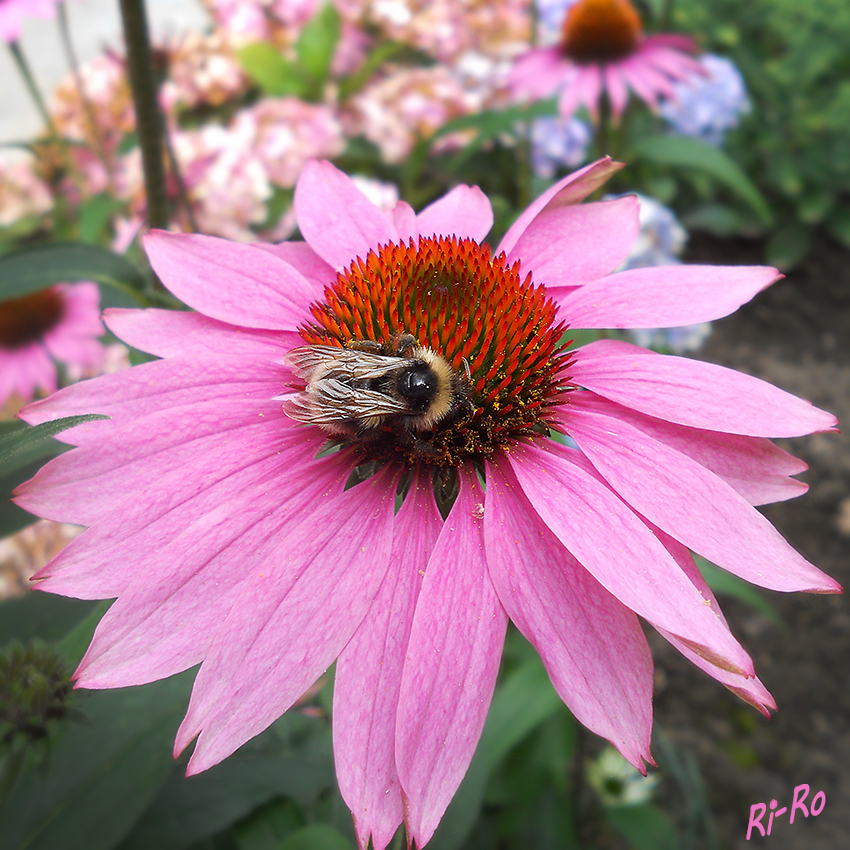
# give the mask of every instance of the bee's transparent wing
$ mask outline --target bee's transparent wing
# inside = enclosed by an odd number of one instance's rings
[[[283,406],[285,413],[293,419],[307,424],[328,425],[353,420],[366,421],[373,417],[379,417],[407,413],[408,409],[405,405],[382,393],[355,387],[333,378],[326,378],[312,383],[309,391],[304,391],[285,401]]]
[[[284,361],[292,370],[295,375],[308,383],[315,378],[336,378],[349,381],[367,381],[379,378],[397,369],[403,358],[386,356],[350,349],[319,345],[308,345],[291,350],[284,355]]]

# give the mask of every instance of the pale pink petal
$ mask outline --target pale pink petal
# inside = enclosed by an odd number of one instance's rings
[[[293,267],[309,282],[314,286],[314,296],[316,300],[321,299],[325,287],[332,284],[336,278],[336,271],[318,255],[307,242],[287,241],[279,243],[252,243],[253,247],[259,248],[275,255]]]
[[[646,63],[637,57],[630,57],[622,62],[619,67],[622,74],[628,83],[639,96],[655,111],[657,107],[657,98],[659,94],[669,98],[675,96],[675,89],[671,78]]]
[[[638,201],[636,196],[632,195],[615,200],[547,208],[530,223],[507,256],[508,263],[521,260],[523,274],[531,271],[535,284],[548,286],[573,286],[595,280],[608,274],[621,264],[628,255],[639,233]]]
[[[687,456],[654,439],[639,429],[606,413],[573,407],[563,414],[567,430],[596,468],[619,495],[640,514],[695,552],[746,580],[770,589],[784,591],[838,592],[840,586],[794,551],[766,519],[721,479]]]
[[[803,494],[808,488],[806,484],[790,477],[808,469],[806,463],[781,449],[767,439],[737,435],[686,427],[639,413],[588,391],[570,394],[557,415],[562,423],[567,421],[572,410],[586,410],[600,412],[615,417],[640,429],[653,438],[692,458],[725,481],[752,505],[759,505],[786,500]]]
[[[572,328],[658,328],[675,327],[718,319],[730,314],[780,277],[777,269],[755,266],[724,266],[671,265],[649,268],[640,268],[617,273],[589,283],[559,298],[557,288],[551,293],[559,305],[562,315]]]
[[[175,537],[157,542],[154,549],[138,558],[144,564],[121,591],[119,598],[100,622],[91,645],[75,674],[79,686],[95,688],[132,686],[167,677],[203,661],[228,613],[258,570],[277,570],[290,536],[302,521],[306,507],[341,492],[349,470],[332,457],[314,460],[308,451],[309,445],[293,445],[286,453],[288,489],[282,489],[274,511],[256,511],[257,500],[281,472],[282,462],[265,463],[264,475],[259,475],[242,490],[175,524]]]
[[[625,108],[628,101],[628,89],[623,77],[620,72],[618,64],[614,63],[607,63],[604,68],[604,81],[606,90],[611,103],[612,113],[615,124],[617,123]]]
[[[612,742],[631,764],[644,771],[644,761],[651,761],[650,742],[652,719],[653,666],[650,652],[636,615],[609,593],[574,559],[536,514],[521,489],[508,462],[502,461],[487,465],[487,487],[484,527],[489,575],[510,618],[540,654],[556,690],[581,724]]]
[[[657,354],[622,341],[600,340],[576,350],[570,370],[571,381],[596,393],[638,411],[669,421],[698,428],[760,437],[790,437],[834,429],[837,423],[834,416],[815,407],[810,403],[756,378],[717,365],[675,356]]]
[[[430,476],[420,472],[416,476],[410,490],[393,523],[393,542],[389,569],[369,613],[338,659],[334,683],[333,724],[335,765],[341,794],[352,812],[360,846],[366,849],[370,836],[374,850],[385,850],[403,819],[402,795],[395,763],[395,730],[401,680],[417,598],[430,555],[443,524],[434,502]]]
[[[460,493],[444,525],[427,567],[416,609],[401,687],[396,732],[397,768],[405,796],[407,833],[421,848],[430,839],[468,767],[484,725],[494,688],[508,619],[488,575],[484,553],[483,530],[479,515],[484,496],[473,473],[462,469]]]
[[[56,366],[43,345],[37,341],[14,350],[3,350],[3,367],[7,375],[7,384],[10,388],[9,394],[16,391],[26,400],[31,399],[39,389],[45,393],[55,392],[57,387],[57,375]]]
[[[295,189],[294,204],[299,227],[305,239],[321,258],[337,271],[350,265],[355,258],[365,259],[370,250],[375,250],[381,245],[399,242],[399,236],[390,214],[384,212],[367,199],[349,177],[329,163],[310,160],[304,167]]]
[[[565,117],[571,116],[579,104],[585,106],[594,122],[598,121],[599,103],[603,87],[603,78],[601,69],[594,64],[576,66],[576,73],[572,80],[566,81],[559,100],[558,108],[561,115]]]
[[[492,207],[486,195],[476,186],[458,185],[444,196],[423,209],[416,218],[420,237],[435,236],[468,238],[480,243],[490,230],[493,223]]]
[[[255,357],[281,362],[285,353],[293,347],[304,344],[303,338],[295,331],[271,331],[246,328],[225,323],[194,312],[154,309],[142,310],[111,308],[104,311],[104,320],[111,331],[130,346],[160,357],[220,357],[224,349],[229,355]]]
[[[111,420],[92,421],[63,432],[56,437],[62,441],[77,444],[99,439],[116,428],[157,410],[217,399],[228,400],[240,398],[246,401],[267,401],[286,390],[291,377],[288,367],[254,358],[234,356],[230,358],[205,360],[181,359],[156,361],[68,386],[46,399],[29,405],[21,411],[20,417],[32,425],[72,415],[99,414],[110,416]]]
[[[268,726],[296,702],[337,657],[363,619],[379,589],[389,564],[396,479],[392,471],[386,471],[340,494],[313,501],[303,500],[298,513],[300,521],[289,529],[276,558],[266,565],[253,565],[243,591],[221,625],[197,675],[187,714],[177,733],[175,752],[181,752],[196,735],[198,739],[187,770],[189,776],[215,765]]]
[[[392,211],[392,218],[399,235],[399,240],[403,243],[408,243],[411,239],[416,242],[419,236],[419,231],[416,214],[413,208],[407,202],[400,200],[396,204]]]
[[[293,266],[264,250],[212,236],[151,231],[143,239],[146,252],[152,267],[169,290],[187,305],[215,319],[251,328],[281,330],[293,330],[308,316],[307,309],[315,298],[315,286],[306,280]]]
[[[577,204],[605,183],[615,173],[624,167],[624,163],[613,162],[610,157],[604,157],[566,176],[540,195],[522,212],[514,223],[508,230],[494,253],[511,253],[519,239],[529,226],[544,209],[552,209]]]
[[[559,48],[551,47],[534,49],[522,55],[516,60],[507,77],[506,82],[513,97],[536,100],[548,97],[561,86],[565,68],[573,64],[565,60]]]
[[[706,71],[698,61],[677,49],[668,46],[658,41],[647,39],[641,44],[635,58],[639,59],[651,67],[655,67],[675,79],[683,80],[695,73],[705,77]]]
[[[525,494],[538,514],[563,544],[600,584],[636,613],[676,634],[704,656],[733,670],[747,674],[753,674],[751,662],[716,614],[705,606],[704,600],[678,566],[637,515],[600,480],[581,452],[550,442],[545,449],[533,443],[512,451],[508,457]]]

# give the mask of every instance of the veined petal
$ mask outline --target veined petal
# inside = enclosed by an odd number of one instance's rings
[[[508,620],[490,580],[486,566],[481,522],[477,517],[484,496],[472,473],[461,468],[461,490],[437,541],[427,568],[415,613],[401,687],[396,732],[396,760],[405,798],[408,835],[421,847],[428,843],[469,765],[482,730],[495,685]]]
[[[488,568],[499,597],[511,620],[539,652],[557,692],[582,724],[613,743],[634,766],[643,771],[645,761],[651,761],[650,744],[652,717],[653,665],[649,648],[636,615],[607,591],[568,552],[538,516],[524,494],[509,463],[503,459],[487,465],[487,487],[484,529]]]
[[[336,271],[316,253],[308,243],[297,241],[286,241],[279,243],[270,243],[264,242],[252,243],[252,246],[266,251],[278,257],[296,269],[314,288],[314,298],[318,300],[323,295],[324,287],[333,283],[336,277]]]
[[[340,494],[301,506],[302,521],[290,528],[276,557],[266,566],[252,565],[250,579],[220,628],[197,675],[188,711],[176,737],[175,752],[181,752],[196,735],[198,740],[187,770],[191,776],[221,761],[283,714],[316,680],[337,657],[363,619],[379,589],[389,564],[396,477],[388,470]]]
[[[357,257],[365,260],[368,251],[380,245],[399,241],[399,235],[390,215],[379,209],[360,191],[349,177],[329,163],[310,160],[304,167],[295,189],[294,206],[300,230],[312,249],[336,271],[346,268]]]
[[[315,297],[315,286],[308,282],[294,267],[271,254],[255,247],[201,234],[176,234],[163,231],[152,231],[143,238],[145,249],[153,269],[171,292],[189,306],[210,317],[250,328],[293,331],[308,315],[308,307]]]
[[[216,320],[195,312],[155,309],[131,309],[109,308],[104,313],[104,320],[111,331],[130,346],[160,357],[222,357],[224,352],[228,355],[261,357],[281,362],[284,353],[291,348],[303,344],[303,340],[296,331],[274,331],[245,328]]]
[[[589,390],[569,394],[563,407],[558,410],[557,417],[562,423],[566,423],[572,410],[584,410],[603,413],[630,424],[663,443],[690,457],[721,478],[752,505],[759,505],[786,500],[800,495],[808,489],[807,484],[790,477],[809,469],[806,463],[778,447],[766,438],[750,437],[682,426],[643,414],[599,396]]]
[[[713,364],[670,355],[660,355],[622,341],[600,340],[577,349],[569,375],[573,382],[611,400],[658,418],[698,428],[759,437],[788,437],[835,429],[837,421],[833,415],[762,380]]]
[[[19,414],[23,420],[32,425],[68,416],[84,414],[105,414],[111,419],[88,422],[59,434],[57,438],[67,443],[78,444],[100,439],[114,430],[155,411],[218,399],[227,400],[240,397],[246,404],[252,401],[268,401],[285,390],[291,375],[286,366],[253,358],[235,356],[220,360],[172,359],[152,362],[68,386],[47,399],[30,404]]]
[[[615,200],[547,208],[530,223],[507,256],[509,264],[521,259],[523,273],[532,272],[535,283],[550,286],[574,286],[605,276],[622,263],[631,249],[639,233],[638,200],[635,195]]]
[[[518,240],[529,226],[544,209],[555,208],[577,204],[601,186],[615,173],[624,167],[623,163],[615,162],[609,157],[605,157],[566,176],[544,192],[527,207],[508,230],[495,252],[508,254],[512,252]]]
[[[780,277],[778,270],[767,267],[676,265],[640,268],[617,273],[586,284],[559,299],[557,289],[553,293],[564,317],[572,328],[658,328],[675,327],[718,319],[730,314]]]
[[[419,236],[455,236],[459,238],[469,238],[480,243],[490,230],[493,224],[493,213],[488,197],[476,186],[458,185],[444,196],[430,204],[418,214],[416,218]]]
[[[273,486],[281,465],[268,462],[254,466],[252,479],[243,479],[243,489],[231,491],[226,499],[209,503],[204,511],[183,514],[172,538],[163,537],[143,556],[144,569],[129,573],[119,596],[99,625],[91,645],[75,674],[79,686],[94,688],[133,686],[164,678],[202,662],[223,622],[257,569],[274,570],[292,527],[301,523],[305,506],[325,498],[331,492],[341,493],[349,470],[332,457],[314,460],[301,444],[285,453],[289,467],[299,470],[288,477],[291,488],[280,493],[274,511],[256,511],[257,495]]]
[[[638,516],[597,476],[581,453],[549,441],[545,449],[532,444],[513,451],[508,456],[518,480],[534,509],[568,550],[596,579],[600,584],[636,613],[685,639],[707,658],[715,658],[729,669],[749,675],[753,673],[751,662],[716,614],[707,607],[704,600],[671,557]]]
[[[434,503],[432,487],[428,475],[419,471],[393,523],[393,540],[389,569],[369,613],[338,658],[334,683],[333,724],[335,764],[341,794],[352,812],[360,846],[365,850],[371,837],[374,850],[385,850],[403,819],[402,795],[395,763],[395,732],[402,673],[407,653],[409,636],[422,578],[443,523]]]
[[[721,567],[755,584],[779,591],[838,592],[840,586],[794,551],[766,519],[721,479],[695,461],[631,425],[605,413],[574,408],[563,414],[567,429],[584,453],[617,493],[640,514],[691,549]]]

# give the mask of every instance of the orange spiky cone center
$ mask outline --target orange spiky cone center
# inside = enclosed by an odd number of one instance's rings
[[[562,31],[564,53],[577,62],[584,63],[613,61],[630,55],[635,49],[642,35],[641,19],[629,0],[580,0],[567,12]]]
[[[555,306],[542,287],[534,285],[529,274],[521,279],[519,262],[508,265],[504,254],[492,258],[489,246],[466,239],[427,236],[416,243],[386,245],[353,262],[325,292],[325,300],[310,307],[315,322],[301,327],[300,333],[308,344],[345,346],[356,340],[370,340],[389,346],[402,334],[410,334],[421,344],[440,354],[469,385],[471,404],[458,416],[419,436],[430,444],[427,462],[439,466],[456,466],[471,458],[482,458],[546,426],[547,414],[568,387],[563,372],[569,361],[561,340],[567,327],[557,319]],[[422,461],[422,452],[412,454],[404,444],[393,445],[389,437],[387,442],[371,441],[368,449],[375,459],[397,458],[411,464]]]
[[[54,287],[29,295],[0,302],[0,347],[9,350],[17,349],[39,340],[62,319],[65,307],[64,301],[61,295]]]

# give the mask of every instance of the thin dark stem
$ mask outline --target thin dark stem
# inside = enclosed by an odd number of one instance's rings
[[[96,118],[94,110],[85,90],[79,68],[79,62],[71,38],[65,3],[63,2],[58,5],[60,35],[64,50],[75,81],[89,128],[90,134],[99,157],[104,166],[110,188],[112,183],[112,172],[111,165],[107,157],[103,140]]]
[[[672,11],[675,4],[675,0],[665,0],[664,6],[661,14],[659,18],[658,26],[659,30],[664,31],[669,27],[672,16]]]
[[[58,133],[49,113],[45,102],[40,92],[28,63],[17,41],[9,42],[9,49],[36,107],[48,129],[49,133],[54,140],[58,140]]]
[[[144,174],[148,223],[153,228],[167,228],[169,219],[169,210],[164,163],[164,142],[163,123],[157,97],[157,90],[145,8],[143,0],[119,0],[127,51],[127,64],[133,99]]]
[[[599,106],[599,119],[596,134],[596,146],[598,158],[608,155],[609,139],[609,130],[611,122],[611,110],[610,101],[606,92],[603,91],[600,97]]]

